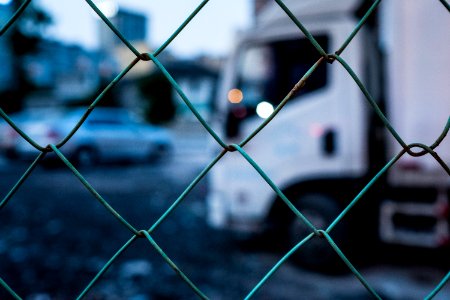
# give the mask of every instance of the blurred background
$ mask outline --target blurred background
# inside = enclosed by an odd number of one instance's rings
[[[105,95],[89,118],[61,151],[80,171],[86,179],[121,215],[138,229],[147,229],[164,213],[221,149],[201,125],[163,74],[153,63],[141,61]],[[136,57],[84,1],[34,0],[18,20],[0,39],[0,107],[25,132],[40,145],[57,143],[68,134],[87,108],[119,73]],[[132,234],[98,203],[67,167],[63,166],[54,155],[49,154],[0,212],[0,277],[23,298],[38,300],[75,298]],[[203,178],[171,216],[164,220],[152,236],[182,271],[212,299],[243,299],[289,248],[258,237],[243,241],[224,230],[213,229],[208,223],[206,199],[210,190],[208,178]],[[216,97],[227,60],[242,33],[256,26],[258,16],[268,4],[268,0],[210,1],[186,28],[157,56],[204,119],[213,124],[218,120]],[[166,263],[147,241],[143,239],[133,244],[113,265],[88,294],[87,299],[194,299],[198,298]],[[94,3],[139,52],[153,52],[159,49],[198,5],[200,1],[176,1],[103,0]],[[447,271],[444,267],[417,259],[412,262],[390,252],[391,248],[378,248],[357,265],[370,283],[387,299],[420,299],[430,292]],[[372,299],[356,277],[348,272],[316,272],[289,260],[256,295],[255,299]],[[0,122],[0,192],[5,197],[39,152],[27,143],[1,117]],[[0,0],[0,24],[4,24],[21,5],[22,1]],[[0,286],[0,299],[11,299],[10,295]],[[233,103],[233,96],[228,96],[228,101]]]

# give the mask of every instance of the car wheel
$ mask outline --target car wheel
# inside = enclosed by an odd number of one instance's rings
[[[90,147],[80,147],[76,152],[74,156],[74,161],[77,167],[91,167],[98,163],[98,156],[97,152],[94,148]]]
[[[148,156],[148,160],[151,162],[156,162],[160,161],[165,158],[169,156],[170,150],[170,146],[163,144],[158,144],[160,145],[156,145],[151,151]]]
[[[315,236],[299,248],[292,256],[293,260],[300,265],[306,268],[322,272],[333,273],[342,271],[344,265],[340,258],[328,242],[324,237]],[[298,210],[318,229],[325,230],[340,213],[340,209],[335,200],[331,196],[320,194],[305,194],[295,197],[293,200]],[[304,224],[299,218],[295,218],[289,223],[288,233],[289,245],[292,247],[297,244],[303,239],[311,233],[311,229]],[[336,243],[344,241],[346,232],[343,227],[339,224],[333,230],[330,235]]]

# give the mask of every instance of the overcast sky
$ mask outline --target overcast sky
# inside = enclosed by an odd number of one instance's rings
[[[251,22],[250,0],[210,0],[199,14],[172,44],[169,49],[178,54],[186,56],[202,53],[210,53],[218,55],[226,54],[233,42],[233,37],[236,32],[249,26]],[[99,19],[93,13],[88,4],[83,0],[39,0],[35,2],[45,8],[52,16],[54,23],[48,30],[49,36],[69,42],[80,43],[90,48],[97,47],[97,31]],[[149,15],[148,40],[152,48],[156,48],[167,39],[199,4],[201,0],[115,0],[122,7],[140,12]],[[102,1],[96,0],[97,4]]]

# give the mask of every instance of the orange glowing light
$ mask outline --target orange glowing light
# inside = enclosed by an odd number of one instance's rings
[[[240,103],[243,99],[243,94],[241,90],[237,89],[231,89],[228,93],[228,98],[229,102],[234,103]]]

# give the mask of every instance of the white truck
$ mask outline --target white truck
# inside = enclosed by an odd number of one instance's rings
[[[358,86],[341,64],[337,61],[321,65],[307,81],[305,86],[286,104],[276,117],[243,148],[300,211],[317,227],[325,230],[330,224],[384,166],[403,149],[398,142],[386,128]],[[362,81],[395,130],[406,143],[433,144],[443,131],[450,115],[450,12],[440,1],[420,0],[384,0],[373,16],[355,37],[341,55]],[[255,27],[241,35],[224,71],[216,106],[215,127],[229,143],[240,143],[267,117],[311,66],[319,59],[320,55],[283,10],[273,1],[258,17]],[[431,155],[415,157],[405,153],[368,191],[331,232],[338,245],[351,250],[357,245],[372,241],[423,248],[441,248],[450,245],[449,214],[450,175]],[[246,234],[277,233],[276,238],[287,239],[292,246],[311,232],[294,215],[272,189],[237,151],[225,155],[211,171],[209,178],[210,190],[207,197],[208,221],[213,227]],[[373,1],[351,0],[285,0],[286,5],[310,32],[327,53],[334,53],[344,42]],[[312,267],[330,266],[335,257],[325,239],[315,238],[295,253],[298,260]],[[450,162],[450,140],[447,136],[435,150],[448,167]]]

